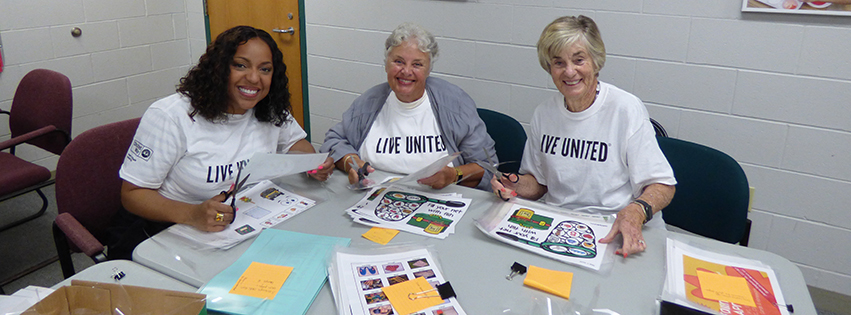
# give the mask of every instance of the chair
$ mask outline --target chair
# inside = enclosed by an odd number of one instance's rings
[[[487,109],[481,108],[477,108],[478,116],[484,121],[488,133],[495,142],[495,151],[500,163],[498,170],[502,172],[515,173],[519,171],[520,165],[527,137],[524,129],[517,120],[507,115]]]
[[[650,118],[650,121],[654,129],[655,133],[656,136],[667,137],[668,137],[667,131],[665,129],[660,123],[652,118]]]
[[[746,175],[740,166],[733,158],[722,152],[706,146],[682,140],[665,137],[657,137],[658,144],[671,165],[677,180],[676,192],[671,203],[661,212],[666,223],[700,235],[733,244],[738,243],[743,246],[747,246],[750,234],[751,220],[747,218],[749,199],[749,187]]]
[[[37,213],[0,227],[0,232],[41,216],[48,208],[48,201],[41,189],[54,183],[50,169],[25,160],[15,155],[17,146],[26,143],[58,155],[62,153],[65,147],[70,141],[72,114],[72,96],[70,80],[64,74],[44,69],[36,69],[24,76],[18,86],[13,99],[10,111],[0,110],[0,114],[9,115],[9,128],[11,132],[11,139],[0,142],[0,151],[10,150],[7,152],[0,152],[0,202],[34,191],[42,198],[42,207]]]
[[[118,174],[141,118],[137,118],[100,126],[84,132],[75,138],[60,157],[56,173],[56,198],[59,215],[55,219],[53,227],[53,235],[63,273],[66,279],[75,273],[70,254],[72,250],[76,252],[83,252],[97,263],[107,259],[103,252],[107,236],[107,229],[112,218],[122,206],[120,194],[122,182]]]

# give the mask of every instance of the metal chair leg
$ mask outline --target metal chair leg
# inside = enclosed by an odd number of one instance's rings
[[[75,274],[75,270],[74,268],[69,245],[67,239],[65,235],[58,227],[54,222],[53,227],[53,235],[54,241],[64,278],[67,279]]]

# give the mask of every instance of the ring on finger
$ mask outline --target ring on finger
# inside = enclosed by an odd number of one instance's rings
[[[215,217],[215,221],[218,222],[222,222],[224,218],[224,215],[221,213],[217,213]]]
[[[643,240],[639,240],[638,243],[643,246],[646,246],[646,242]]]

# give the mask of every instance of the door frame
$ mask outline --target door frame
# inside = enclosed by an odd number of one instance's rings
[[[302,83],[303,117],[304,124],[303,128],[307,134],[307,140],[311,142],[310,116],[309,103],[309,93],[308,95],[309,85],[307,79],[307,69],[306,33],[305,29],[306,25],[305,18],[305,13],[304,0],[298,0],[300,49],[301,65],[302,73],[300,74]],[[212,39],[211,37],[209,17],[207,13],[207,9],[206,0],[203,1],[204,13],[204,20],[207,45],[211,43]]]

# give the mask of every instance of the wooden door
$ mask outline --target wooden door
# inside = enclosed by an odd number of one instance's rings
[[[310,127],[305,124],[305,116],[302,75],[301,20],[299,9],[299,0],[206,0],[210,36],[211,40],[216,38],[220,33],[232,27],[240,25],[246,25],[265,30],[270,33],[277,43],[283,54],[289,81],[289,89],[291,94],[292,114],[301,126],[306,129]],[[292,32],[275,32],[274,30],[286,31],[292,28]]]

